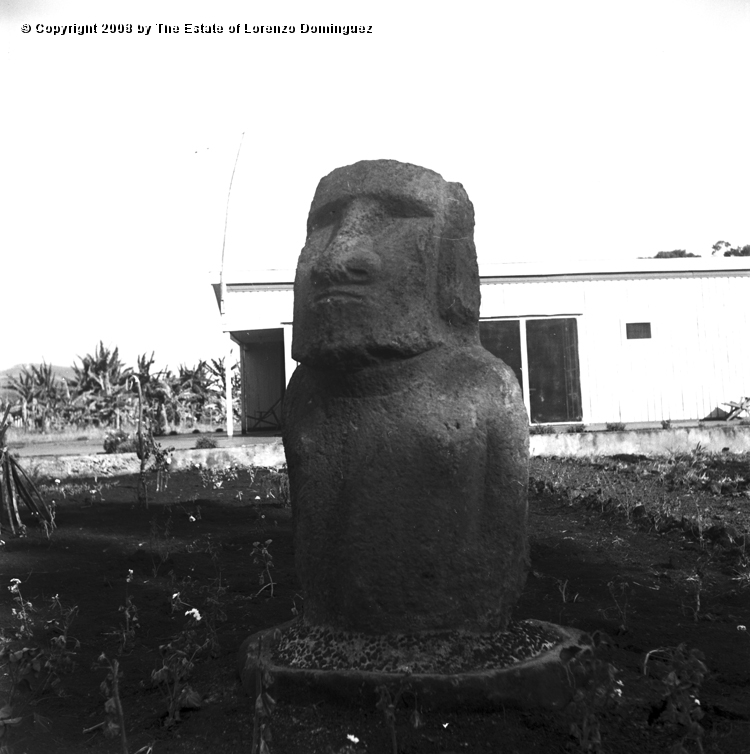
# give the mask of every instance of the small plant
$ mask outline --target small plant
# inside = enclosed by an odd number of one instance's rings
[[[124,714],[119,691],[119,683],[122,676],[117,659],[111,660],[103,652],[98,659],[99,667],[105,667],[108,672],[106,678],[100,685],[100,690],[106,699],[105,704],[106,720],[98,725],[84,731],[84,733],[90,732],[102,726],[104,734],[107,738],[120,738],[122,754],[129,754]]]
[[[656,462],[653,468],[663,483],[670,489],[693,486],[700,487],[707,486],[710,482],[708,473],[710,464],[708,456],[699,442],[693,451],[686,453],[674,453],[665,461]]]
[[[685,579],[688,590],[691,597],[692,604],[688,605],[683,605],[683,611],[688,610],[693,614],[694,621],[698,623],[701,613],[702,606],[701,603],[701,595],[703,590],[704,572],[698,564],[692,574]]]
[[[643,676],[648,675],[648,665],[651,658],[656,656],[665,663],[664,673],[660,678],[663,707],[660,717],[677,730],[681,740],[672,748],[672,754],[688,754],[685,744],[689,740],[695,741],[699,751],[703,752],[702,741],[704,730],[699,721],[704,717],[699,698],[700,687],[708,671],[704,661],[704,654],[695,648],[688,651],[684,643],[676,647],[654,649],[646,654],[643,665]]]
[[[167,703],[167,715],[164,722],[165,727],[170,728],[181,720],[181,710],[186,709],[198,709],[201,705],[201,697],[189,684],[196,657],[208,645],[198,641],[196,628],[202,619],[199,610],[192,608],[185,612],[188,622],[186,627],[171,641],[159,647],[162,665],[153,671],[151,677],[152,684],[159,687],[163,694]]]
[[[118,655],[126,654],[131,649],[135,639],[136,629],[140,627],[138,616],[138,610],[129,592],[127,585],[133,581],[133,570],[130,569],[126,578],[125,595],[125,605],[119,606],[119,612],[122,613],[123,619],[118,629],[109,634],[117,637],[119,642]]]
[[[606,431],[610,432],[623,431],[625,428],[625,424],[621,422],[609,422],[605,424]]]
[[[0,661],[5,661],[3,667],[8,680],[4,685],[7,689],[7,697],[5,706],[12,709],[15,696],[21,686],[32,688],[32,681],[40,677],[44,661],[44,651],[38,647],[23,646],[4,636],[0,636]],[[7,717],[12,717],[12,713],[8,713]]]
[[[667,430],[671,429],[672,427],[672,422],[670,419],[666,419],[661,421],[661,425],[662,429]]]
[[[61,674],[72,672],[76,666],[75,657],[80,647],[80,642],[68,634],[78,614],[78,606],[63,607],[58,594],[50,599],[50,610],[58,613],[58,616],[45,621],[45,630],[52,634],[50,641],[50,649],[45,657],[44,669],[47,674],[39,693],[48,687],[53,688],[59,686]]]
[[[43,651],[37,647],[29,647],[7,637],[0,631],[0,670],[4,671],[1,676],[3,690],[7,693],[6,702],[0,709],[0,738],[5,737],[6,732],[22,723],[23,715],[18,713],[18,709],[14,702],[16,693],[25,686],[33,690],[32,682],[41,676],[44,657]],[[44,727],[49,721],[34,711],[34,721]],[[11,748],[7,743],[0,747],[2,754],[10,754]]]
[[[206,585],[201,586],[199,590],[203,598],[204,622],[208,644],[212,657],[218,657],[220,646],[218,636],[218,623],[226,621],[227,616],[223,606],[223,600],[226,594],[227,587],[223,584],[217,545],[213,541],[209,533],[206,537],[206,550],[211,558],[216,576]]]
[[[392,754],[399,754],[396,726],[396,711],[398,706],[405,694],[412,693],[410,680],[412,670],[407,665],[398,670],[404,674],[397,689],[393,692],[384,684],[377,687],[378,698],[377,707],[383,713],[385,725],[390,734]],[[410,721],[413,727],[417,728],[423,725],[423,720],[415,702],[415,706],[410,716]]]
[[[181,591],[173,592],[172,597],[172,612],[187,608],[189,613],[200,615],[199,623],[204,627],[206,639],[205,644],[209,649],[212,657],[217,657],[220,649],[220,644],[218,636],[218,624],[225,621],[227,617],[223,603],[227,588],[223,583],[221,574],[215,559],[214,564],[217,576],[209,580],[208,584],[198,587],[197,592],[202,599],[202,613],[190,603],[183,600]],[[182,590],[195,593],[195,587],[189,578],[182,581]],[[209,539],[209,552],[211,547],[210,536]]]
[[[284,505],[290,504],[290,493],[288,473],[286,467],[282,467],[277,471],[272,469],[268,469],[266,474],[263,478],[261,483],[260,490],[261,497],[273,499]]]
[[[139,503],[145,503],[147,508],[149,503],[147,480],[148,474],[152,472],[156,473],[156,492],[162,492],[168,485],[169,475],[174,451],[174,447],[163,448],[161,444],[155,440],[152,426],[149,424],[146,432],[139,424],[139,432],[135,439],[136,447],[135,451],[140,461],[138,476],[137,497]]]
[[[49,515],[49,519],[42,519],[41,522],[47,540],[50,540],[56,528],[56,502],[53,500],[47,507]]]
[[[57,666],[47,653],[41,648],[28,641],[32,638],[34,622],[31,616],[33,605],[24,599],[20,587],[22,582],[18,579],[11,579],[9,589],[16,605],[12,610],[13,625],[11,635],[6,635],[5,630],[0,628],[0,687],[5,695],[4,704],[0,704],[0,738],[4,738],[11,728],[17,727],[23,721],[24,715],[19,713],[16,697],[19,692],[26,691],[38,698],[50,681],[56,677]],[[35,723],[44,729],[50,721],[34,710],[33,716]],[[11,751],[10,745],[6,742],[0,749],[3,754]]]
[[[109,454],[131,452],[135,452],[136,448],[135,441],[128,433],[121,429],[106,433],[103,444],[105,453]]]
[[[270,569],[274,567],[273,561],[273,557],[268,548],[273,540],[269,539],[262,544],[258,541],[254,542],[251,554],[256,565],[262,565],[262,570],[259,575],[258,582],[261,587],[254,597],[259,596],[264,590],[270,587],[271,591],[271,597],[274,596],[274,582],[271,574]]]
[[[620,623],[619,630],[622,633],[626,633],[628,629],[629,597],[631,586],[628,582],[619,578],[610,581],[607,586],[610,594],[614,602],[614,606],[619,618]]]
[[[540,424],[530,425],[529,432],[532,435],[541,435],[552,434],[556,431],[552,426],[548,425]]]
[[[218,447],[218,443],[216,439],[210,436],[204,436],[199,437],[196,442],[195,447],[197,449],[213,449]]]
[[[567,668],[570,682],[575,688],[573,699],[567,709],[573,718],[570,727],[570,735],[577,744],[580,752],[602,753],[601,718],[609,709],[616,708],[622,700],[623,682],[618,677],[619,673],[615,666],[597,656],[601,647],[608,643],[608,638],[603,634],[597,632],[593,634],[591,646],[586,648],[571,660]]]
[[[15,638],[23,640],[31,638],[33,634],[33,628],[34,622],[30,614],[34,609],[31,602],[24,600],[20,587],[22,582],[17,578],[12,578],[10,582],[9,590],[13,596],[13,601],[15,605],[11,610],[12,616],[16,626],[14,632]]]
[[[172,459],[175,448],[171,447],[163,448],[160,443],[153,440],[151,435],[153,459],[153,470],[156,474],[156,493],[160,492],[167,489],[171,467]]]
[[[52,494],[59,495],[64,499],[79,497],[84,504],[104,501],[103,491],[107,488],[115,486],[119,483],[115,481],[103,483],[95,475],[93,482],[79,483],[75,483],[67,482],[63,484],[60,479],[55,479],[52,486],[47,488]],[[54,525],[54,516],[52,516],[52,522]]]
[[[587,430],[585,424],[575,424],[571,425],[567,428],[568,433],[583,433]]]
[[[226,467],[199,467],[199,475],[201,483],[204,488],[211,488],[215,490],[219,490],[224,486],[226,482],[231,481],[236,479],[238,475],[236,468],[230,465]]]

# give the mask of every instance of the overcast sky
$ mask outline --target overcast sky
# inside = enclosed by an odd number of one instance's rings
[[[716,240],[750,244],[750,2],[746,0],[508,0],[333,2],[248,2],[0,0],[0,314],[3,320],[0,367],[41,360],[66,366],[104,341],[132,365],[139,353],[155,351],[157,364],[191,364],[223,353],[220,319],[210,284],[220,270],[230,176],[244,134],[229,204],[225,259],[227,268],[293,268],[303,242],[307,211],[318,180],[334,168],[362,159],[391,158],[424,165],[465,186],[475,206],[480,263],[640,257],[679,248],[708,257]],[[370,34],[302,34],[303,25],[371,25]],[[294,34],[247,34],[244,25],[294,25]],[[97,23],[97,33],[54,35],[46,27]],[[185,24],[223,25],[223,33],[185,34]],[[132,24],[132,33],[103,33],[105,24]],[[179,27],[179,33],[158,33],[158,23]]]

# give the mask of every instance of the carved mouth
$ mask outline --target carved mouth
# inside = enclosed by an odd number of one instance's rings
[[[326,303],[343,302],[362,301],[364,297],[362,293],[357,292],[345,289],[340,289],[330,289],[324,292],[318,293],[314,298],[315,303]]]

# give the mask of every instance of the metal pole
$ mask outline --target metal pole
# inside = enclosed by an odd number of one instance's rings
[[[232,386],[231,384],[232,374],[232,345],[231,334],[227,333],[228,338],[225,362],[225,384],[226,416],[226,433],[229,438],[233,437],[234,430],[233,411]]]

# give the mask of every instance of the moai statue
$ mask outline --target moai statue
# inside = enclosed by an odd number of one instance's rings
[[[479,345],[479,279],[473,236],[473,208],[464,189],[428,169],[387,160],[361,162],[335,170],[319,183],[308,218],[307,239],[299,259],[294,290],[293,358],[300,363],[291,380],[283,404],[283,436],[290,478],[297,569],[304,591],[304,618],[307,624],[377,634],[459,629],[482,632],[504,629],[525,582],[528,559],[527,535],[528,421],[517,382],[510,368]]]

